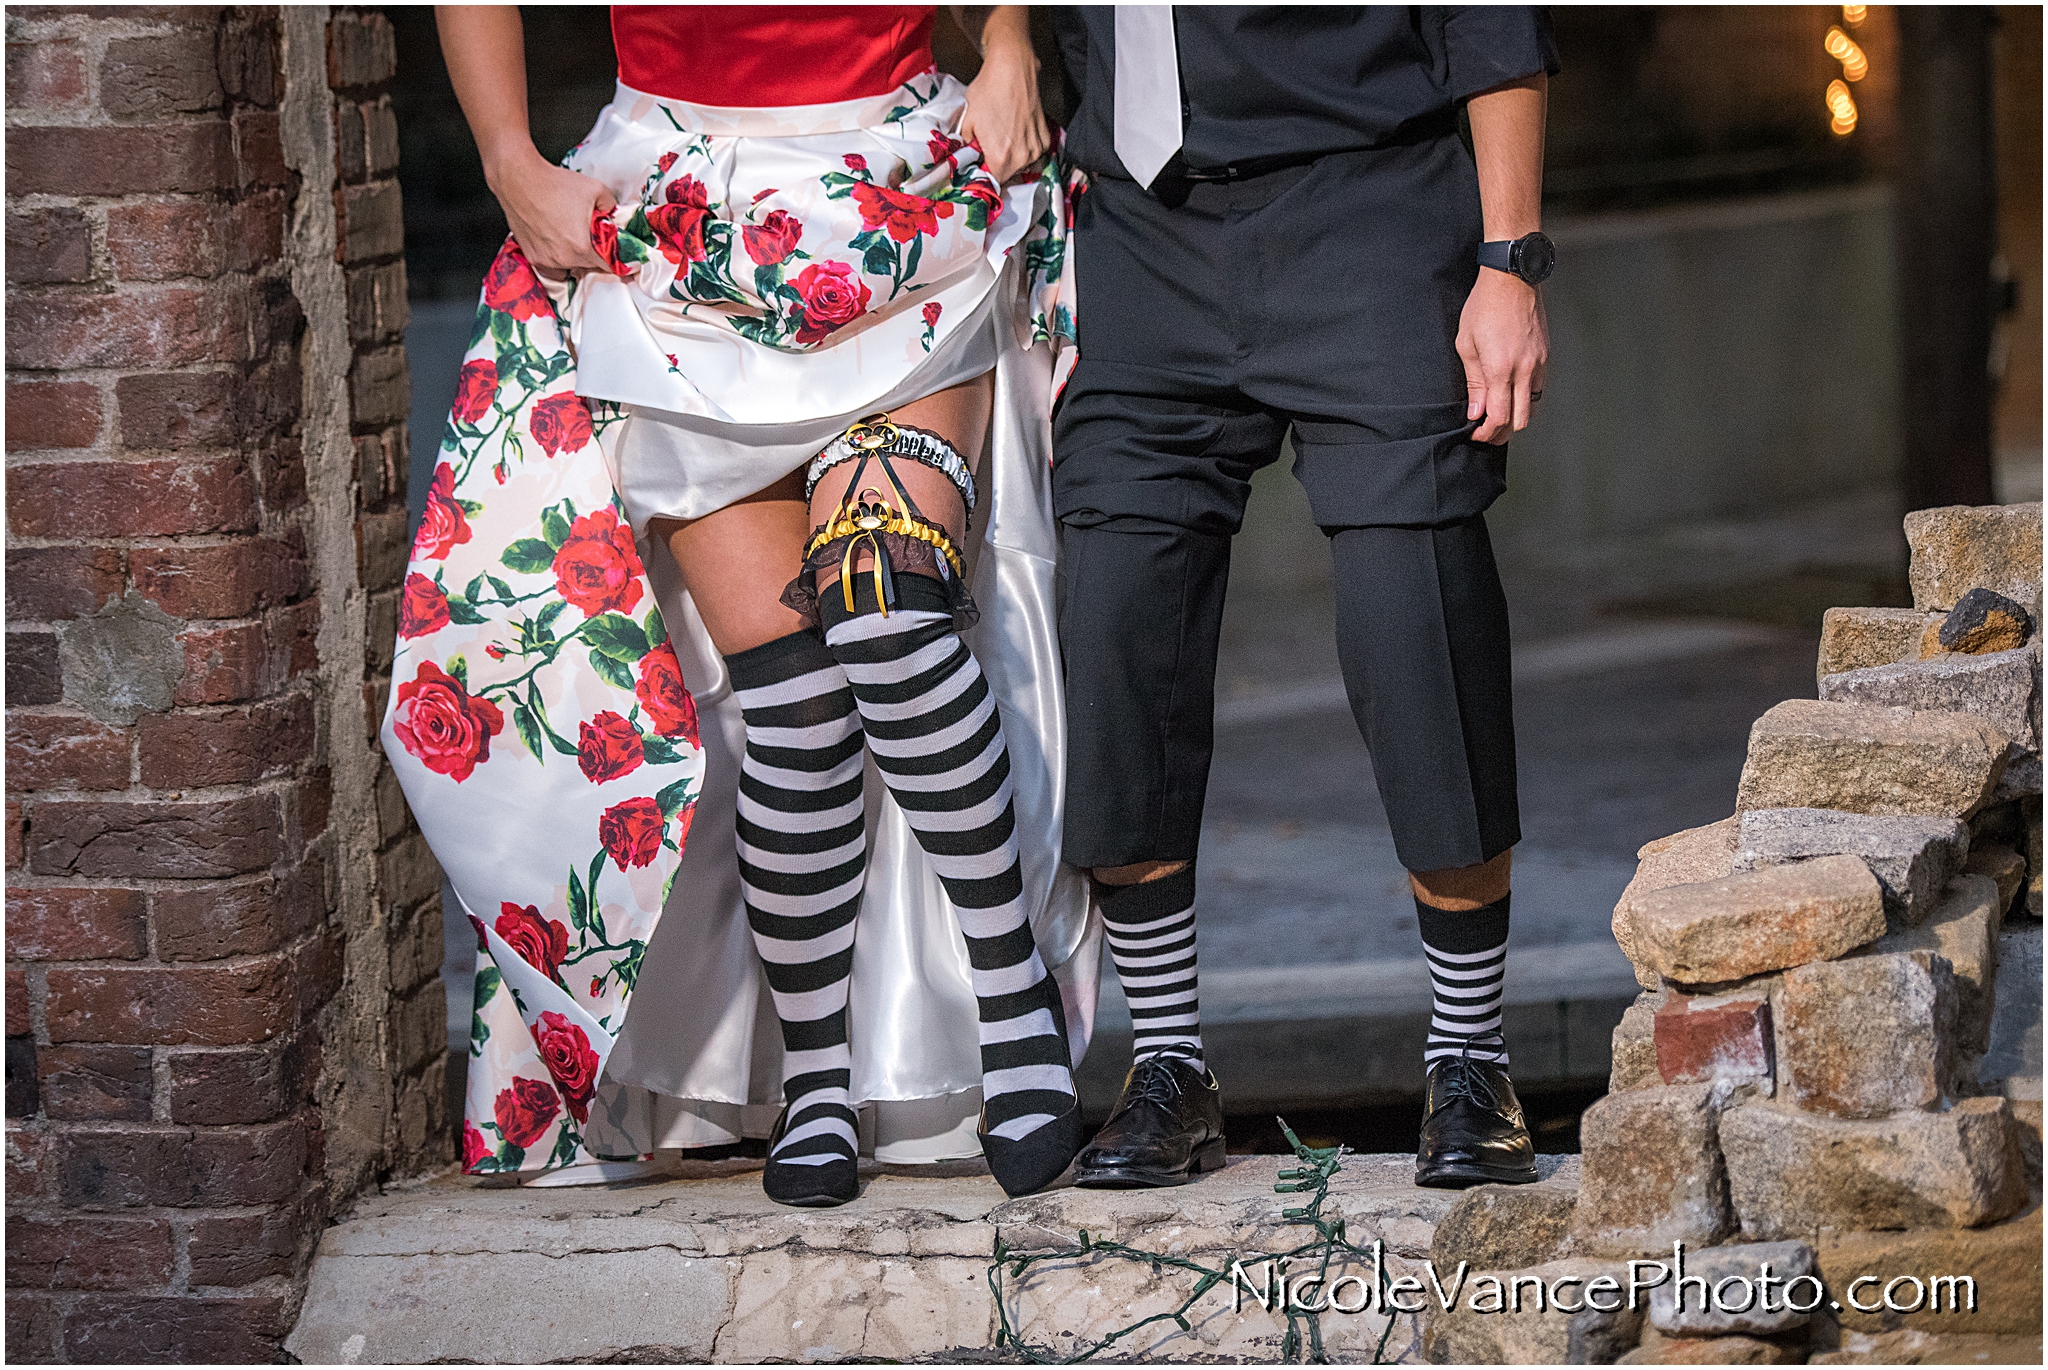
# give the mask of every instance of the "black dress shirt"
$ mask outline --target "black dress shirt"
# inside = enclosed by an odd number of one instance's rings
[[[1458,6],[1453,7],[1175,6],[1174,21],[1183,106],[1183,163],[1198,172],[1251,163],[1306,161],[1326,153],[1383,146],[1448,132],[1464,99],[1506,82],[1559,68],[1546,7]],[[1070,87],[1068,149],[1079,165],[1093,173],[1128,178],[1113,146],[1114,6],[1068,6],[1060,16],[1059,35]]]

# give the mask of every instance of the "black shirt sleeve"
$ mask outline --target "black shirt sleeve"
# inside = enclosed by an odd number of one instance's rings
[[[1425,23],[1433,20],[1440,31],[1447,66],[1450,97],[1459,103],[1498,85],[1541,72],[1555,74],[1560,68],[1548,6],[1474,6],[1425,7]]]

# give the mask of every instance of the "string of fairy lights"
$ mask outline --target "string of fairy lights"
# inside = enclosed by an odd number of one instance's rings
[[[1855,130],[1858,120],[1858,109],[1849,84],[1862,81],[1869,71],[1868,57],[1847,31],[1859,28],[1868,18],[1868,7],[1863,5],[1845,5],[1841,7],[1842,24],[1830,26],[1822,42],[1827,54],[1841,64],[1842,76],[1830,82],[1825,93],[1825,102],[1830,118],[1830,128],[1835,135],[1845,137]]]

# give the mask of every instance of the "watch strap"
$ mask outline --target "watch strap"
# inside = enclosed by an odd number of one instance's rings
[[[1483,242],[1479,245],[1477,258],[1479,266],[1488,267],[1505,272],[1512,272],[1513,250],[1518,240],[1501,240],[1489,242]]]

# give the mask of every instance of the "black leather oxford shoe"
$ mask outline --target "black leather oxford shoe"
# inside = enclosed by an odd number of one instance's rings
[[[1473,1058],[1468,1054],[1439,1060],[1428,1072],[1425,1116],[1418,1149],[1416,1182],[1419,1186],[1461,1189],[1483,1183],[1528,1184],[1538,1180],[1532,1143],[1507,1070],[1492,1061]]]
[[[1084,1187],[1121,1188],[1176,1186],[1225,1165],[1226,1155],[1220,1089],[1212,1072],[1196,1069],[1185,1053],[1170,1048],[1135,1065],[1128,1075],[1120,1101],[1103,1128],[1077,1158],[1074,1184]]]

